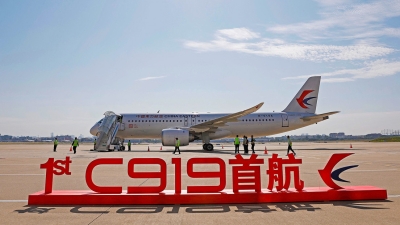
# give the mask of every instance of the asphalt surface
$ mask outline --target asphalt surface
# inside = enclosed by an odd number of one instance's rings
[[[174,190],[174,169],[170,158],[177,157],[182,158],[182,178],[183,190],[188,185],[217,185],[216,179],[193,179],[186,175],[186,161],[194,157],[218,157],[225,160],[227,167],[227,189],[231,189],[231,170],[228,160],[234,158],[234,145],[215,145],[215,152],[206,152],[201,149],[201,145],[194,144],[181,148],[181,155],[172,155],[173,147],[163,147],[160,152],[160,145],[132,145],[132,152],[90,152],[91,145],[81,145],[75,155],[69,151],[69,145],[60,144],[56,152],[52,152],[52,144],[38,144],[34,143],[22,144],[0,144],[0,224],[163,224],[339,224],[400,224],[400,143],[379,143],[355,142],[350,149],[350,143],[294,143],[294,150],[303,161],[300,167],[301,178],[305,183],[305,187],[325,187],[318,173],[318,169],[322,169],[333,153],[355,153],[340,162],[337,167],[360,165],[342,173],[341,178],[352,183],[337,183],[344,186],[356,186],[369,185],[387,189],[389,196],[387,200],[379,201],[306,202],[300,203],[195,205],[160,205],[86,206],[73,205],[69,206],[27,206],[28,195],[44,189],[45,172],[39,165],[46,162],[48,158],[64,159],[69,155],[72,161],[71,168],[72,176],[55,176],[53,190],[88,190],[85,180],[86,167],[94,159],[107,157],[124,159],[124,164],[120,166],[104,166],[94,169],[94,181],[100,185],[119,185],[125,188],[130,185],[155,185],[159,183],[152,179],[131,179],[127,173],[127,163],[132,157],[152,157],[163,158],[167,163],[167,190]],[[286,143],[258,143],[255,148],[260,158],[268,159],[274,152],[283,158],[286,154]],[[195,167],[195,171],[212,171],[218,167],[211,165],[200,165]],[[268,185],[268,177],[262,172],[262,188]],[[138,169],[146,171],[156,170],[158,167],[144,166]],[[266,159],[261,171],[267,170],[268,164]],[[266,146],[269,154],[263,154]]]

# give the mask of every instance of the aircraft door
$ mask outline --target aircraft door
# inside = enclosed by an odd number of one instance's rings
[[[124,129],[125,131],[125,124],[123,123],[121,123],[119,127],[119,130],[123,131]]]
[[[282,114],[282,127],[289,127],[289,123],[288,116],[287,114]]]
[[[184,117],[184,126],[187,127],[188,125],[188,117],[186,114]]]

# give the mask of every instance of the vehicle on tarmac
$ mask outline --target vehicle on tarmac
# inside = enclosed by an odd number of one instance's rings
[[[214,148],[210,141],[214,139],[229,138],[251,134],[256,137],[261,136],[267,136],[286,132],[308,126],[322,121],[328,119],[330,115],[338,113],[339,111],[328,112],[321,114],[315,114],[321,77],[315,76],[309,78],[288,105],[282,112],[256,112],[261,108],[264,103],[260,103],[248,109],[234,113],[220,113],[216,114],[210,113],[189,113],[160,114],[138,113],[116,114],[110,111],[104,113],[105,117],[95,124],[90,130],[91,134],[97,136],[97,140],[95,150],[101,151],[118,150],[124,150],[124,139],[161,139],[163,146],[175,146],[175,138],[179,138],[181,146],[189,145],[189,143],[198,140],[202,140],[204,150],[210,151]]]

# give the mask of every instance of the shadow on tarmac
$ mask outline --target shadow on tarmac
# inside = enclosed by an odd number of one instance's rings
[[[40,214],[47,213],[57,208],[72,207],[69,212],[80,214],[108,214],[112,208],[116,208],[116,213],[123,214],[135,213],[138,214],[148,214],[161,213],[174,214],[182,212],[191,213],[225,213],[229,212],[246,213],[261,212],[265,213],[278,212],[289,212],[306,211],[313,212],[319,210],[323,210],[319,207],[313,206],[313,204],[324,205],[331,205],[337,207],[347,207],[362,210],[374,210],[391,209],[383,207],[381,203],[390,203],[393,201],[387,200],[381,200],[377,201],[349,201],[327,202],[315,202],[311,203],[307,202],[301,203],[282,203],[260,204],[224,204],[202,205],[122,205],[124,206],[116,205],[94,205],[66,206],[24,206],[26,209],[15,210],[14,212],[21,213],[31,213]],[[92,208],[109,207],[107,210],[96,210]]]

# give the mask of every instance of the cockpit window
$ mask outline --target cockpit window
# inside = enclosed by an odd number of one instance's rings
[[[103,120],[102,118],[98,123],[99,124],[101,124]]]

